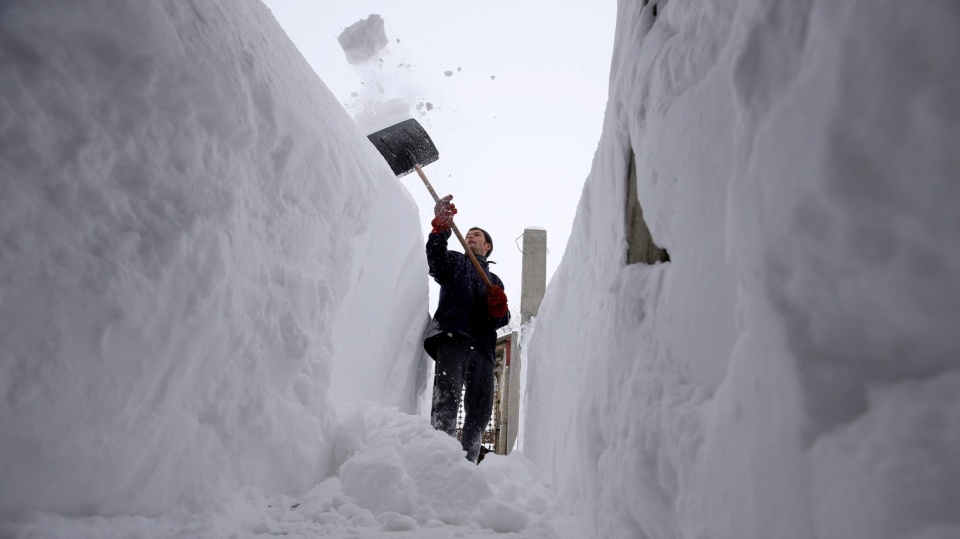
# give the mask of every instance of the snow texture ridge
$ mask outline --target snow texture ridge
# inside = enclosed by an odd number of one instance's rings
[[[960,126],[958,54],[960,9],[946,0],[918,6],[894,2],[773,1],[711,2],[672,1],[619,2],[618,25],[604,133],[580,203],[566,255],[547,291],[529,351],[525,452],[558,487],[561,502],[585,515],[601,537],[807,538],[812,537],[952,537],[960,534],[957,454],[960,450],[960,411],[957,407],[959,328],[960,216],[957,212]],[[654,240],[671,253],[669,264],[625,267],[624,184],[635,154],[639,200]]]

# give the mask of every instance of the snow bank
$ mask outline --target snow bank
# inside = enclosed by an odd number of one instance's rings
[[[960,423],[958,364],[960,306],[960,216],[952,206],[958,198],[960,111],[953,96],[960,92],[958,8],[946,0],[918,6],[891,1],[672,2],[620,2],[610,96],[603,136],[582,196],[566,254],[543,303],[529,352],[525,452],[559,488],[562,500],[591,519],[598,537],[953,537],[959,534]],[[636,158],[639,200],[654,240],[671,254],[669,264],[625,266],[624,198],[632,153]]]
[[[24,0],[4,3],[0,11],[0,395],[0,519],[18,519],[29,511],[48,511],[70,516],[160,513],[178,501],[194,508],[245,485],[265,495],[305,493],[338,468],[335,444],[340,423],[329,396],[330,385],[409,410],[419,356],[410,340],[421,331],[428,302],[417,210],[406,192],[259,1],[115,3]],[[345,374],[339,363],[357,358],[371,374],[365,378]],[[368,304],[366,309],[341,308],[345,301]]]

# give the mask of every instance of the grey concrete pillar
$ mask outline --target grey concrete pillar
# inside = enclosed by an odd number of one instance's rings
[[[524,230],[523,241],[522,275],[521,284],[521,323],[526,324],[532,317],[536,316],[545,293],[546,283],[546,257],[547,251],[546,230],[528,228]]]
[[[521,323],[526,324],[537,314],[545,293],[546,283],[546,257],[547,251],[546,230],[528,228],[524,230],[521,287]],[[516,441],[519,429],[521,372],[522,368],[520,342],[520,333],[514,332],[512,339],[512,361],[508,372],[506,396],[507,452],[511,451]]]

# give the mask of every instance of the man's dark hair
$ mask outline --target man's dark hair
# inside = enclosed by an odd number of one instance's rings
[[[492,254],[493,248],[493,244],[492,239],[489,233],[483,229],[478,227],[471,227],[468,232],[473,230],[477,230],[482,232],[485,238],[486,243],[490,244],[490,248],[486,255],[487,258]]]

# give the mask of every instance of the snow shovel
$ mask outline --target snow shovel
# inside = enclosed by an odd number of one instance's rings
[[[422,126],[414,119],[409,119],[369,135],[368,138],[386,160],[394,173],[399,177],[406,175],[415,170],[436,202],[439,203],[440,199],[421,168],[439,159],[439,152]],[[451,222],[451,227],[483,281],[488,288],[493,286],[473,252],[469,249],[463,236],[456,225]]]

